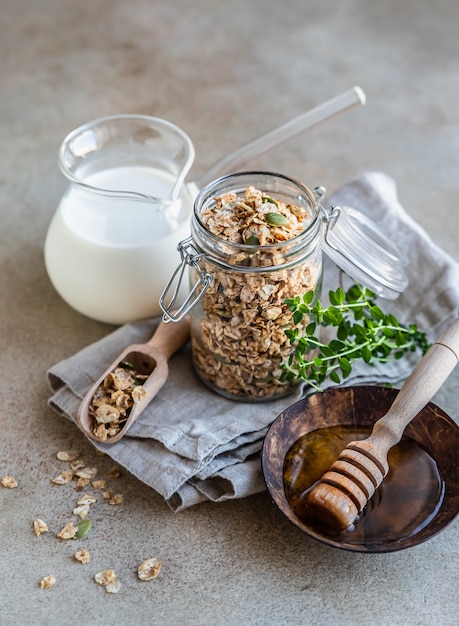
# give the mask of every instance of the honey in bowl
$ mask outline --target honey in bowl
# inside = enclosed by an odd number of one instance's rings
[[[306,504],[306,496],[350,441],[363,439],[369,436],[371,429],[357,426],[337,425],[318,429],[301,436],[289,449],[284,459],[283,476],[285,495],[293,512],[302,523],[318,530],[323,535],[349,544],[364,545],[371,549],[396,539],[402,541],[417,534],[435,517],[443,502],[445,485],[434,459],[420,444],[408,436],[403,436],[400,442],[388,452],[389,471],[384,480],[353,525],[344,531],[326,527],[322,520],[318,520]]]

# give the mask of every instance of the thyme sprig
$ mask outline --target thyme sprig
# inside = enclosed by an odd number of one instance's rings
[[[328,379],[337,385],[351,374],[353,363],[361,359],[370,366],[391,360],[402,358],[405,353],[419,350],[424,354],[429,346],[426,335],[413,324],[406,326],[400,323],[393,314],[386,314],[375,302],[375,293],[356,283],[345,292],[341,287],[328,293],[330,304],[325,309],[313,290],[305,294],[285,301],[293,314],[294,327],[284,330],[294,350],[286,363],[282,364],[281,380],[292,382],[299,380],[305,380],[318,391],[322,391],[321,385]],[[336,329],[335,337],[328,343],[323,343],[318,336],[320,328],[330,326]],[[310,321],[302,331],[298,326],[306,315]]]

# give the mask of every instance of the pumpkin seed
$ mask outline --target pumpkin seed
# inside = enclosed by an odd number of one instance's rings
[[[214,358],[219,362],[226,365],[238,365],[238,362],[234,360],[230,360],[225,357],[224,356],[217,353],[214,353]]]
[[[260,242],[257,236],[253,235],[251,235],[246,239],[245,244],[250,245],[259,245],[260,243]]]
[[[273,198],[272,198],[268,196],[262,196],[262,202],[265,203],[269,203],[279,206],[279,202]]]
[[[89,532],[91,528],[92,524],[91,521],[86,519],[87,520],[82,520],[78,523],[76,527],[77,529],[74,536],[74,539],[81,539],[85,537]]]
[[[290,222],[289,221],[287,217],[280,213],[274,212],[270,212],[265,214],[264,218],[267,223],[274,226],[282,226],[286,225]]]

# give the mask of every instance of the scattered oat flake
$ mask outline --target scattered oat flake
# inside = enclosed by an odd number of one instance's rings
[[[96,468],[84,467],[86,468],[75,470],[75,475],[80,478],[86,479],[90,479],[94,478],[97,474],[97,468]]]
[[[115,494],[108,500],[108,504],[113,505],[118,505],[124,502],[124,496],[121,494]]]
[[[116,579],[116,575],[114,569],[107,569],[95,574],[94,578],[96,583],[102,586],[106,586],[111,583],[113,583]]]
[[[56,583],[56,579],[53,575],[49,575],[45,577],[40,581],[40,588],[42,589],[46,589],[51,587]]]
[[[103,492],[102,495],[104,499],[104,500],[111,499],[112,497],[112,492],[109,488],[109,490]]]
[[[57,533],[56,537],[63,539],[73,539],[77,530],[77,529],[72,522],[69,522],[63,529]]]
[[[1,481],[2,486],[10,489],[15,488],[19,485],[18,484],[15,478],[11,476],[4,476],[5,477],[2,477],[0,483]]]
[[[85,464],[83,460],[79,459],[70,464],[71,469],[74,471],[78,470],[85,467]]]
[[[90,482],[88,478],[78,478],[76,482],[76,487],[74,488],[78,491],[82,491],[89,483]]]
[[[68,462],[72,462],[77,460],[80,454],[78,451],[74,450],[69,450],[71,451],[60,451],[57,453],[57,457],[59,460]]]
[[[162,564],[157,558],[151,558],[144,561],[138,568],[138,578],[143,581],[148,581],[153,579],[157,577],[160,571]]]
[[[79,505],[91,504],[97,501],[97,497],[91,494],[87,493],[82,496],[77,502],[78,506]]]
[[[49,529],[47,525],[42,519],[38,518],[33,522],[34,533],[38,536],[44,533],[49,531]]]
[[[74,557],[75,559],[84,564],[88,564],[90,561],[90,555],[88,551],[84,549],[79,549],[75,552]]]
[[[119,579],[116,578],[113,582],[108,583],[105,587],[107,593],[118,593],[121,587],[121,583]]]
[[[91,483],[93,488],[99,490],[106,489],[106,481],[104,480],[96,480]]]
[[[85,519],[88,513],[89,513],[90,505],[88,504],[83,504],[73,509],[73,513],[74,515],[78,515],[81,519]]]
[[[52,482],[55,484],[62,485],[70,483],[73,479],[73,471],[63,471],[52,479]]]
[[[120,477],[121,473],[119,468],[116,466],[112,466],[108,472],[108,476],[112,478],[116,478]]]

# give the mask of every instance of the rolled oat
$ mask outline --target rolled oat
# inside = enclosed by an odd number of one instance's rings
[[[77,460],[79,456],[79,452],[75,450],[72,450],[68,451],[60,451],[56,454],[58,459],[63,461],[72,462]]]
[[[56,582],[56,578],[52,575],[49,575],[45,577],[40,581],[40,588],[43,589],[47,589],[53,586]]]
[[[138,568],[137,574],[139,579],[143,581],[148,581],[153,579],[157,577],[163,564],[156,558],[151,558],[144,561]]]
[[[33,525],[34,531],[37,536],[49,531],[49,529],[47,525],[42,519],[38,518],[38,519],[34,520]]]
[[[74,475],[73,471],[63,471],[52,479],[51,482],[58,485],[64,485],[69,483],[73,480],[74,476]]]
[[[88,551],[84,549],[79,549],[75,552],[74,557],[75,559],[83,564],[87,564],[90,563],[90,555]]]
[[[16,480],[13,476],[6,476],[2,477],[0,482],[3,487],[11,489],[15,488],[19,485],[18,484]]]
[[[113,569],[108,569],[100,572],[96,574],[94,578],[97,584],[105,587],[107,593],[117,593],[121,587],[121,583],[117,577]]]
[[[70,522],[56,534],[57,537],[65,540],[72,539],[74,538],[77,531],[77,527],[74,526],[73,522]]]

